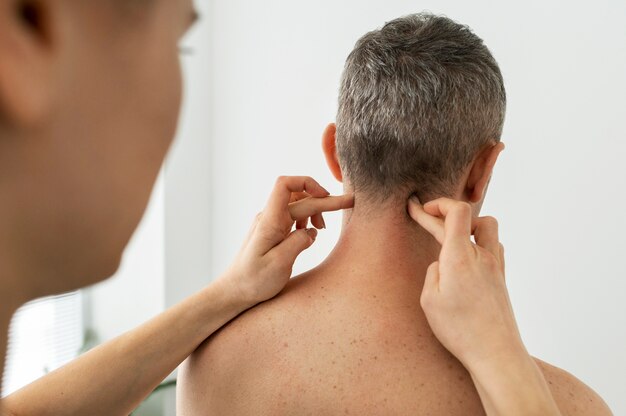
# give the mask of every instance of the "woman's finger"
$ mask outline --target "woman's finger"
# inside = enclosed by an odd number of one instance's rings
[[[319,198],[328,196],[330,193],[311,177],[305,176],[280,176],[277,180],[264,211],[264,216],[263,220],[270,224],[280,227],[290,225],[285,223],[285,213],[292,197],[292,193],[298,193],[305,192],[313,197]],[[297,205],[300,201],[293,203]],[[294,220],[298,218],[292,217]]]
[[[311,195],[305,192],[295,192],[291,194],[290,203],[292,203],[306,199],[311,197]],[[323,226],[324,222],[322,218],[320,213],[311,217],[311,223],[317,228],[325,228]],[[302,229],[307,227],[309,221],[308,217],[303,219],[298,219],[296,222],[296,229]]]
[[[441,244],[443,244],[444,238],[444,221],[440,218],[431,215],[425,212],[417,197],[410,197],[408,207],[408,212],[412,219],[425,229]]]
[[[474,218],[471,217],[471,209],[467,203],[452,200],[445,198],[428,202],[422,207],[416,197],[411,197],[409,200],[408,209],[409,215],[424,228],[435,237],[437,241],[441,244],[446,240],[446,232],[456,232],[454,221],[451,216],[454,212],[458,217],[461,235],[465,235],[466,230],[465,227],[469,219],[470,226],[467,238],[463,237],[464,241],[469,240],[470,235],[474,235],[475,243],[484,248],[493,254],[502,265],[498,232],[498,223],[496,219],[490,216]],[[440,219],[442,215],[445,219]]]
[[[297,221],[296,222],[296,229],[302,229],[307,228],[308,222],[308,218],[303,218],[305,219],[300,219]]]
[[[317,235],[317,230],[313,229],[294,230],[278,245],[272,248],[271,253],[273,262],[293,265],[298,255],[313,244]],[[291,273],[290,269],[289,276]]]
[[[322,229],[326,228],[324,220],[322,214],[320,213],[321,214],[316,214],[312,216],[311,217],[311,223],[314,227],[318,229]]]
[[[294,192],[291,194],[290,203],[294,202],[311,197],[311,195],[305,192]]]
[[[424,211],[431,215],[444,218],[444,241],[453,244],[458,247],[461,246],[467,246],[470,241],[472,218],[471,206],[466,202],[455,200],[443,197],[428,202],[422,206]]]
[[[491,252],[498,261],[500,260],[500,246],[498,234],[498,222],[493,216],[485,216],[483,217],[475,218],[472,224],[472,231],[477,245]]]
[[[351,208],[354,204],[354,196],[351,194],[348,195],[320,197],[314,197],[308,198],[289,204],[288,208],[292,219],[296,221],[300,219],[311,217],[325,212]]]

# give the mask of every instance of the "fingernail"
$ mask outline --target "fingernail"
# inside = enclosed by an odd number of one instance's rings
[[[419,199],[416,194],[412,194],[410,197],[410,199],[417,203],[421,205],[421,203]]]
[[[307,233],[312,240],[315,241],[316,238],[318,233],[316,229],[312,228],[310,228],[306,230]]]

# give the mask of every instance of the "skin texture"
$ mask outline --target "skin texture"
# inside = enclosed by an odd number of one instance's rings
[[[437,231],[435,224],[423,229],[410,217],[405,203],[390,202],[383,206],[369,206],[356,192],[354,209],[345,212],[341,236],[333,251],[321,265],[291,281],[281,295],[248,311],[213,335],[185,362],[179,374],[177,415],[188,416],[213,414],[228,415],[369,415],[444,414],[448,415],[521,414],[609,415],[610,411],[599,396],[570,374],[530,357],[522,347],[504,284],[486,290],[494,298],[490,310],[505,320],[504,330],[495,329],[493,319],[475,312],[456,327],[447,311],[469,306],[450,298],[467,293],[453,289],[447,298],[432,294],[436,266],[439,283],[444,281],[455,262],[448,261],[437,237],[444,237],[445,229]],[[501,144],[487,147],[477,155],[463,176],[453,200],[462,202],[468,216],[467,236],[469,240],[471,218],[478,223],[476,238],[485,261],[465,264],[464,271],[487,270],[483,277],[500,276],[503,283],[504,263],[493,220],[478,216],[498,154],[504,148]],[[343,179],[334,147],[334,128],[331,124],[324,134],[323,145],[329,168],[338,181]],[[423,208],[432,220],[449,221],[448,211],[434,202]],[[509,393],[515,389],[497,390],[510,376],[519,377],[517,395],[500,398],[499,392]],[[500,353],[498,360],[487,359],[481,354]],[[520,405],[520,398],[529,399],[533,406]],[[528,382],[529,388],[518,387]]]
[[[0,3],[0,351],[5,357],[9,321],[14,311],[23,303],[34,298],[76,289],[105,279],[117,270],[124,248],[142,217],[156,178],[174,136],[181,99],[181,79],[177,44],[196,18],[191,0],[161,0],[141,1],[9,0]],[[327,191],[310,177],[279,177],[264,210],[258,215],[233,266],[214,283],[145,324],[93,350],[1,401],[0,415],[127,415],[210,334],[246,309],[277,294],[288,281],[296,255],[313,244],[318,230],[293,226],[310,220],[316,228],[323,228],[322,212],[352,207],[353,196],[330,197]]]

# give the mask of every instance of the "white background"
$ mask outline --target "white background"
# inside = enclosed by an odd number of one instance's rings
[[[483,39],[501,66],[508,94],[508,110],[503,137],[507,147],[497,164],[482,214],[499,218],[501,239],[506,248],[507,280],[520,328],[529,352],[576,375],[600,394],[616,414],[626,414],[626,352],[626,273],[624,261],[626,162],[626,3],[621,0],[577,1],[565,0],[512,2],[447,0],[437,2],[390,0],[295,1],[216,0],[197,2],[204,18],[187,42],[195,49],[193,56],[184,58],[188,85],[179,137],[156,192],[147,217],[127,253],[124,266],[116,278],[91,290],[93,308],[91,324],[103,340],[134,326],[218,276],[234,257],[256,212],[262,209],[276,176],[283,174],[305,174],[314,176],[335,194],[342,190],[326,170],[319,139],[326,124],[334,120],[338,83],[346,56],[361,35],[400,15],[426,10],[445,15],[470,26]],[[338,237],[340,215],[327,216],[328,230],[322,232],[314,247],[299,259],[295,272],[301,272],[321,262]]]

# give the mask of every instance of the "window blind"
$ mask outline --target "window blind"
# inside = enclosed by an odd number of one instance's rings
[[[8,345],[2,387],[2,398],[51,371],[65,364],[78,356],[82,347],[84,336],[82,292],[78,291],[35,300],[24,305],[14,314],[9,329]]]

